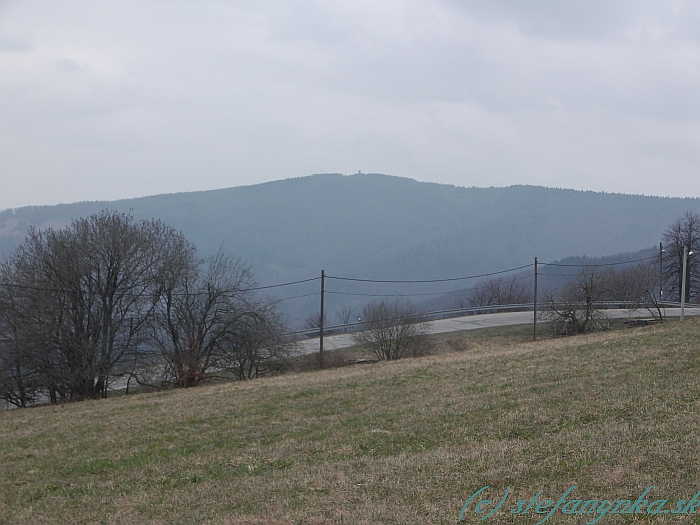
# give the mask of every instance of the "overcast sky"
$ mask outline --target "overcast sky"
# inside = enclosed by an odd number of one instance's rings
[[[700,1],[533,0],[295,0],[190,1],[0,0],[0,209],[35,204],[114,199],[173,192],[221,188],[320,173],[377,172],[463,186],[501,186],[525,184],[653,195],[700,196]]]

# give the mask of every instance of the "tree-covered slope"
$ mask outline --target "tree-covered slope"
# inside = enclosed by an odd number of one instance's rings
[[[131,212],[138,218],[158,218],[182,231],[197,244],[202,254],[212,253],[223,245],[250,262],[262,285],[319,276],[321,268],[334,275],[379,279],[446,278],[498,270],[530,263],[537,255],[541,262],[579,254],[593,257],[652,248],[671,221],[686,211],[700,212],[700,200],[600,193],[526,186],[499,188],[464,188],[375,174],[340,175],[326,174],[212,191],[172,194],[110,202],[88,202],[7,210],[0,213],[0,253],[8,254],[19,241],[29,225],[61,227],[74,217],[84,216],[106,207]]]

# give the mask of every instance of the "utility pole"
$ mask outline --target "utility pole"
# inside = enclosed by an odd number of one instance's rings
[[[686,247],[684,247],[682,272],[683,271],[682,277],[681,296],[681,307],[680,320],[684,322],[685,295],[686,297],[686,279],[688,251],[687,245]]]
[[[320,328],[319,351],[319,368],[323,369],[323,353],[324,319],[324,303],[325,281],[325,272],[323,269],[321,273],[320,314],[319,327]]]
[[[538,277],[538,260],[535,256],[534,271],[534,306],[533,329],[533,340],[537,341],[536,340],[537,334],[537,299]]]
[[[660,263],[659,261],[660,269],[660,274],[659,291],[660,289],[659,298],[659,302],[663,302],[663,246],[661,242],[660,243],[659,247],[659,251]]]

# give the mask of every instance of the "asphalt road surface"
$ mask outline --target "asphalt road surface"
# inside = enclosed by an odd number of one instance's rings
[[[533,311],[520,312],[492,313],[437,320],[430,323],[428,333],[432,334],[491,327],[525,324],[533,323]],[[351,334],[339,334],[324,337],[324,351],[336,350],[349,347],[354,345]],[[606,311],[609,318],[650,318],[649,312],[645,310],[630,311],[623,309],[612,309]],[[319,348],[319,337],[300,341],[301,353],[306,354],[317,352]],[[680,317],[680,308],[666,308],[665,315],[669,317]],[[685,316],[700,316],[700,308],[685,308]]]

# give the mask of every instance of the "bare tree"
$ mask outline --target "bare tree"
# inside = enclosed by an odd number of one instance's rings
[[[309,330],[320,330],[321,322],[321,316],[320,312],[315,312],[307,316],[304,322],[304,327]],[[324,311],[323,320],[323,327],[329,327],[328,319]],[[319,331],[314,332],[309,332],[309,335],[319,335]]]
[[[276,310],[273,303],[268,300],[261,300],[248,314],[238,320],[236,329],[230,332],[222,347],[220,365],[223,370],[232,371],[239,380],[246,380],[281,372],[287,369],[291,364],[290,359],[297,351],[295,344],[283,336],[286,329],[280,315]]]
[[[474,287],[469,295],[469,299],[471,306],[503,305],[513,304],[520,304],[532,301],[532,293],[529,287],[516,277],[508,279],[501,277],[488,278]]]
[[[394,360],[403,357],[409,352],[417,356],[424,344],[423,338],[427,331],[429,324],[417,310],[412,302],[404,302],[397,299],[392,301],[386,300],[369,302],[361,310],[362,330],[353,335],[354,341],[370,349],[378,360]]]
[[[453,307],[462,309],[469,307],[500,305],[520,304],[527,303],[532,301],[532,291],[528,285],[522,282],[522,278],[514,277],[511,278],[499,277],[488,278],[478,283],[470,290],[462,292],[453,302]]]
[[[575,278],[569,280],[559,293],[551,292],[546,296],[545,307],[541,315],[542,319],[551,323],[552,330],[559,335],[573,335],[595,331],[605,328],[601,321],[606,318],[604,310],[600,306],[600,302],[607,298],[607,276],[594,267],[584,267]]]
[[[0,398],[7,403],[20,407],[25,407],[33,403],[40,394],[40,383],[38,379],[38,371],[35,365],[36,352],[32,345],[32,334],[29,324],[23,318],[28,309],[22,305],[22,290],[16,287],[12,266],[6,263],[0,269]]]
[[[208,371],[216,364],[217,352],[221,344],[246,311],[246,290],[256,285],[249,267],[230,255],[221,251],[209,260],[203,273],[200,269],[200,261],[183,269],[179,279],[173,279],[162,289],[155,313],[153,327],[153,339],[158,350],[156,359],[164,359],[164,383],[182,387],[196,386],[204,380]]]
[[[54,402],[63,399],[76,400],[106,396],[109,380],[124,371],[125,363],[134,350],[136,335],[146,322],[154,306],[154,284],[173,257],[178,257],[187,243],[181,234],[157,221],[135,221],[131,216],[109,211],[104,211],[88,218],[75,220],[64,230],[29,230],[24,243],[9,260],[11,284],[22,294],[15,300],[14,322],[21,324],[16,331],[9,334],[15,344],[20,343],[31,356],[33,367],[46,394]]]
[[[158,351],[154,354],[155,362],[143,371],[151,375],[154,369],[160,371],[159,380],[161,385],[188,387],[196,386],[213,374],[228,369],[234,369],[240,379],[248,379],[266,374],[273,369],[272,361],[277,361],[274,366],[281,366],[281,359],[289,347],[282,342],[283,324],[272,303],[256,298],[253,290],[257,285],[249,266],[227,252],[221,250],[209,260],[202,272],[201,263],[189,264],[180,269],[179,278],[168,281],[161,291],[153,319],[153,341]]]
[[[25,241],[0,269],[0,399],[24,407],[43,395],[53,402],[106,397],[110,381],[125,375],[143,382],[187,386],[199,384],[210,372],[235,367],[240,377],[250,378],[265,374],[280,366],[291,348],[282,341],[283,324],[271,301],[254,296],[256,283],[248,266],[222,250],[205,264],[197,259],[195,248],[183,235],[158,221],[136,221],[129,215],[107,211],[74,221],[64,230],[29,230]]]
[[[353,322],[353,314],[355,309],[352,305],[345,304],[338,308],[336,313],[336,317],[339,323],[337,324],[346,325],[343,329],[344,333],[348,331],[348,325]]]
[[[634,265],[622,268],[618,270],[611,269],[603,275],[606,299],[615,302],[620,302],[629,310],[646,309],[656,320],[663,320],[662,310],[657,292],[660,277],[655,262],[644,261]]]
[[[670,296],[680,299],[683,276],[683,258],[684,250],[698,254],[700,250],[700,216],[689,212],[675,220],[663,234],[663,245],[665,250],[664,261],[664,288],[668,291]],[[691,302],[691,300],[700,297],[700,261],[697,255],[687,258],[686,279],[686,302]]]

